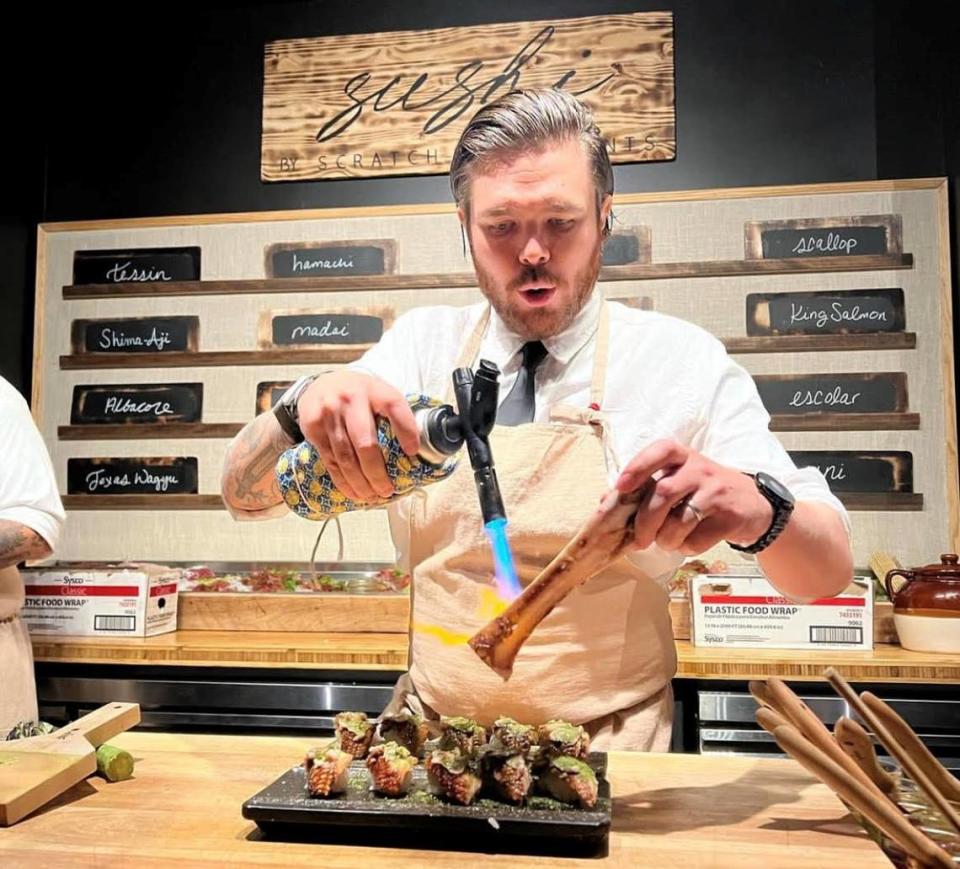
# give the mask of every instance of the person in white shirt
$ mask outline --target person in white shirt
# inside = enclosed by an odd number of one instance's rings
[[[65,517],[49,456],[24,399],[12,385],[0,376],[0,540],[0,738],[21,721],[36,721],[38,713],[31,647],[26,627],[18,617],[24,601],[25,590],[17,565],[25,561],[46,558],[54,550]]]
[[[500,409],[491,440],[521,582],[529,582],[577,531],[606,490],[647,488],[636,517],[634,551],[572,593],[545,619],[524,646],[506,683],[451,637],[470,636],[490,618],[491,559],[469,463],[463,462],[452,477],[389,505],[390,526],[401,561],[414,576],[410,672],[399,681],[394,703],[431,715],[468,715],[486,723],[504,714],[530,723],[560,717],[585,726],[599,749],[667,750],[673,713],[670,686],[676,662],[664,582],[684,557],[701,553],[722,541],[756,555],[767,576],[786,596],[799,600],[833,595],[851,580],[852,566],[847,515],[816,469],[798,469],[768,428],[769,417],[747,372],[727,357],[721,342],[689,322],[604,301],[595,284],[611,215],[613,175],[603,140],[586,107],[557,89],[514,92],[478,111],[463,132],[451,163],[451,185],[485,302],[465,308],[433,307],[408,311],[357,364],[297,383],[271,414],[264,414],[237,436],[226,457],[222,491],[227,506],[238,519],[272,516],[285,510],[272,468],[299,433],[315,445],[335,484],[352,501],[393,494],[376,438],[375,415],[388,417],[406,453],[418,452],[418,432],[404,394],[448,396],[451,371],[487,358],[503,370]]]

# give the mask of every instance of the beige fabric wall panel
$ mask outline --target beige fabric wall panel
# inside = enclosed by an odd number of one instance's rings
[[[792,450],[910,450],[914,457],[914,489],[925,497],[922,512],[852,511],[856,563],[864,566],[871,551],[888,548],[906,564],[924,563],[957,546],[956,442],[946,244],[945,193],[942,180],[626,196],[616,202],[616,229],[650,226],[653,264],[744,259],[744,224],[750,221],[894,214],[903,217],[903,250],[914,257],[912,269],[619,281],[603,283],[602,290],[609,297],[646,296],[655,310],[695,322],[721,338],[744,338],[746,299],[750,293],[809,292],[901,287],[905,295],[906,331],[917,333],[917,349],[738,354],[735,359],[753,374],[817,374],[835,372],[906,371],[910,411],[921,415],[919,431],[781,432],[782,443]],[[397,250],[396,275],[471,273],[471,262],[463,253],[459,225],[450,205],[195,217],[42,226],[38,251],[37,356],[35,363],[35,412],[64,492],[67,458],[91,456],[197,456],[200,493],[217,494],[226,438],[58,441],[57,427],[69,424],[72,389],[78,384],[203,382],[203,423],[244,423],[254,415],[257,383],[287,380],[328,365],[300,364],[205,367],[60,370],[59,357],[70,353],[70,324],[74,319],[196,314],[200,320],[200,351],[256,350],[258,319],[263,311],[290,309],[330,310],[388,304],[398,315],[422,304],[469,304],[482,298],[476,288],[127,297],[63,301],[61,288],[71,283],[74,251],[198,245],[202,248],[202,280],[243,280],[264,278],[264,249],[274,243],[395,239]],[[237,523],[224,511],[71,511],[58,555],[60,559],[249,560],[307,560],[319,526],[290,516],[261,523]],[[347,559],[391,561],[393,556],[384,513],[376,511],[343,517]],[[335,557],[338,543],[331,527],[317,554],[322,560]],[[721,546],[711,554],[736,562],[735,554]]]

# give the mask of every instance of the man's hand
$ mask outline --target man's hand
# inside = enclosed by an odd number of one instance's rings
[[[622,492],[629,492],[648,485],[648,490],[639,506],[635,522],[635,548],[645,549],[655,542],[663,549],[690,556],[702,553],[723,540],[742,545],[751,545],[766,532],[772,522],[773,508],[758,490],[752,478],[741,472],[716,463],[694,450],[670,440],[659,440],[641,451],[624,469],[617,481],[616,488]]]
[[[299,398],[297,410],[301,429],[306,439],[316,447],[335,485],[351,500],[362,501],[391,496],[395,490],[387,474],[382,455],[378,446],[375,414],[389,419],[402,449],[409,455],[415,455],[419,448],[419,436],[414,416],[404,396],[389,384],[375,377],[357,372],[344,371],[330,373],[317,378]]]

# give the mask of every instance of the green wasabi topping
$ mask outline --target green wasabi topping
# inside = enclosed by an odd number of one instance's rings
[[[597,780],[593,769],[586,763],[579,759],[563,755],[551,759],[551,767],[566,775],[578,775],[595,784]]]

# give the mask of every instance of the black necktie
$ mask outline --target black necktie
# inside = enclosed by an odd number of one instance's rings
[[[534,381],[536,370],[548,353],[545,347],[539,340],[525,343],[521,349],[522,357],[522,364],[512,389],[500,405],[497,416],[497,424],[511,426],[532,422],[535,414]]]

